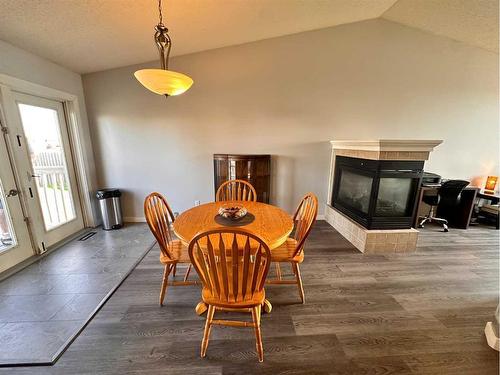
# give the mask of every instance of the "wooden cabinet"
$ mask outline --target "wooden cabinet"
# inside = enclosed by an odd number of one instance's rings
[[[271,155],[240,155],[214,154],[214,195],[220,185],[224,182],[229,180],[238,179],[244,180],[250,182],[256,190],[257,194],[257,200],[260,202],[269,203],[270,192],[271,162]]]

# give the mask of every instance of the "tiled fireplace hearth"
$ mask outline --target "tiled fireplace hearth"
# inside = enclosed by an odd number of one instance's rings
[[[437,140],[377,140],[375,141],[331,141],[332,151],[329,185],[329,193],[326,209],[326,218],[328,222],[362,252],[372,253],[415,252],[419,232],[411,226],[415,212],[417,196],[425,160],[428,160],[431,150],[442,142]]]

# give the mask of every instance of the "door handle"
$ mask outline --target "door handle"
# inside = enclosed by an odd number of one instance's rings
[[[19,191],[15,189],[11,189],[6,196],[7,198],[10,197],[17,196],[19,193]]]

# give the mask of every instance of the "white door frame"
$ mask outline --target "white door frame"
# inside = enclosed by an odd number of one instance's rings
[[[8,139],[3,134],[0,138],[0,159],[2,162],[0,165],[0,178],[3,190],[0,193],[5,199],[4,213],[7,217],[8,225],[11,224],[14,237],[15,245],[1,252],[0,253],[0,274],[10,268],[35,254],[35,245],[31,233],[30,228],[25,221],[26,215],[24,206],[20,194],[7,198],[7,192],[12,189],[19,190],[20,185],[15,170],[15,166],[11,161],[7,145]],[[0,110],[0,123],[4,123],[4,117]]]
[[[12,91],[10,94],[14,100],[14,104],[17,110],[15,117],[6,118],[9,125],[15,131],[10,138],[12,143],[16,143],[14,135],[18,136],[17,141],[18,147],[14,147],[14,158],[20,170],[24,172],[20,177],[22,189],[25,194],[25,201],[27,205],[31,226],[37,242],[39,251],[42,252],[84,228],[81,200],[77,185],[73,152],[69,138],[66,116],[62,102],[37,96]],[[34,178],[36,170],[31,159],[31,149],[29,143],[29,135],[26,130],[20,105],[26,105],[41,108],[55,112],[60,144],[62,148],[63,163],[69,188],[70,202],[61,202],[63,207],[72,206],[74,217],[67,219],[68,211],[63,209],[65,219],[50,227],[52,219],[43,212],[42,205],[43,200],[49,206],[45,189],[43,195],[38,183],[47,184],[48,182],[42,174],[40,178]],[[10,102],[5,106],[13,106]],[[59,217],[58,211],[55,217]],[[53,176],[56,181],[59,179]]]
[[[55,100],[59,101],[63,103],[71,146],[73,153],[78,189],[81,205],[84,224],[85,227],[94,227],[98,224],[98,220],[95,215],[92,203],[91,196],[95,189],[91,181],[91,176],[94,168],[90,165],[88,153],[85,147],[84,141],[83,123],[77,96],[58,90],[50,88],[13,77],[4,74],[0,74],[0,105],[5,112],[6,108],[4,106],[14,102],[11,96],[13,91]],[[9,124],[3,124],[3,126],[9,128]]]

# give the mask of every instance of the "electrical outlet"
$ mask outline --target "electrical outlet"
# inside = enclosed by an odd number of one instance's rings
[[[200,200],[195,200],[194,204],[196,205],[194,206],[199,206],[200,204]]]

